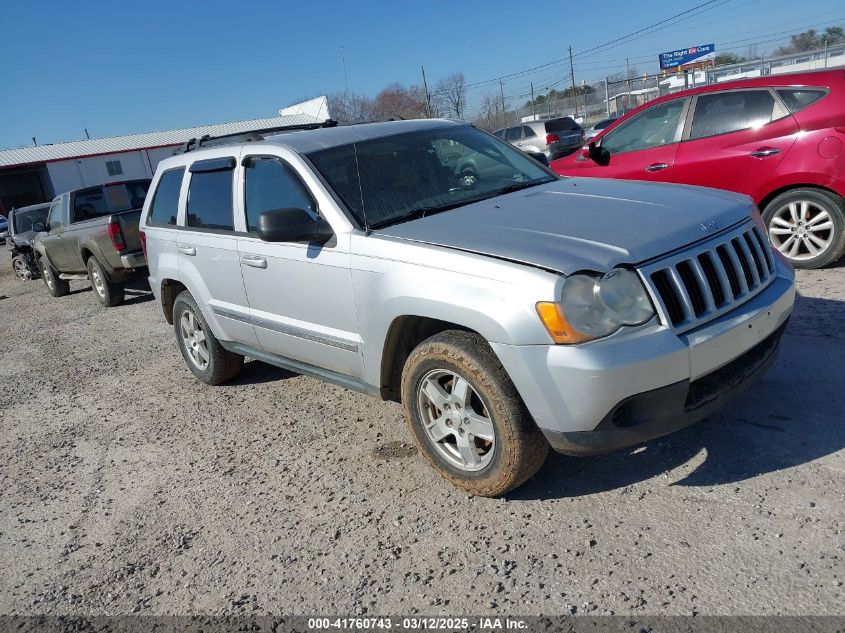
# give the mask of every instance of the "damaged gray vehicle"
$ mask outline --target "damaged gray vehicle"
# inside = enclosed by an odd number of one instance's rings
[[[12,255],[12,268],[19,279],[27,281],[40,278],[40,272],[33,247],[33,242],[38,233],[33,226],[37,224],[46,224],[50,202],[13,209],[9,214],[8,221],[8,234],[6,240],[6,244]]]

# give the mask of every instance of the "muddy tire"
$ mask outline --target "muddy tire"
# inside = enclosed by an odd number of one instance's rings
[[[86,263],[89,278],[95,295],[98,301],[103,305],[107,307],[113,307],[123,302],[125,295],[124,285],[118,283],[114,283],[109,280],[102,266],[94,256],[90,256]]]
[[[49,293],[54,297],[61,297],[67,295],[70,291],[69,281],[59,279],[59,274],[52,267],[44,257],[39,260],[39,267],[41,272],[41,276]]]
[[[236,376],[242,369],[244,362],[244,356],[229,351],[222,347],[212,332],[191,294],[187,290],[180,293],[174,302],[173,311],[173,323],[178,345],[188,367],[200,381],[210,385],[218,385]]]
[[[403,370],[401,390],[404,413],[417,447],[440,475],[457,487],[471,494],[483,496],[498,496],[518,487],[538,471],[547,457],[549,445],[529,414],[516,389],[487,342],[477,334],[454,330],[437,334],[419,344],[408,357]]]

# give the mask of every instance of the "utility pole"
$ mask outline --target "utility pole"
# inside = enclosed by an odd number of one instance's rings
[[[606,99],[605,98],[606,106],[606,113],[609,118],[610,114],[609,91],[608,79],[606,76],[604,82],[605,87],[605,91]]]
[[[631,90],[630,75],[630,70],[629,59],[630,58],[626,57],[626,80],[627,92],[625,100],[626,105],[625,110],[630,109],[630,99],[631,95],[630,94]]]
[[[503,90],[503,82],[501,78],[500,78],[499,82],[500,86],[501,108],[502,106],[503,119],[506,124],[505,107],[505,102]]]
[[[828,64],[828,40],[826,37],[824,44],[824,68],[827,68]]]
[[[424,85],[425,96],[428,116],[428,118],[432,118],[431,105],[431,100],[427,85],[426,77],[425,73],[424,66],[421,66]]]
[[[533,80],[530,85],[531,85],[531,91],[532,113],[532,117],[536,122],[536,114],[535,99],[534,95]]]
[[[571,44],[568,49],[569,57],[570,69],[570,73],[572,89],[572,95],[574,100],[575,106],[575,119],[578,115],[578,105],[576,87],[574,75],[573,59],[572,54],[572,49]]]

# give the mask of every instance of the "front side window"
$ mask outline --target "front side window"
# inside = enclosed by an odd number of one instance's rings
[[[822,98],[827,94],[826,91],[819,89],[791,89],[777,89],[777,92],[791,113],[797,112],[811,105]]]
[[[451,125],[422,131],[404,133],[315,151],[307,155],[329,185],[344,203],[353,218],[360,226],[374,228],[444,211],[514,190],[553,181],[557,178],[534,160],[514,147],[470,126]]]
[[[316,205],[299,178],[288,165],[276,158],[264,157],[252,157],[247,160],[245,166],[245,205],[247,229],[251,234],[256,232],[260,214],[267,211],[289,208],[302,208],[316,215]]]
[[[179,197],[184,173],[184,167],[167,171],[160,178],[145,224],[153,226],[175,226],[177,221]]]
[[[223,169],[215,171],[204,171],[192,173],[188,192],[187,213],[187,226],[197,228],[225,231],[234,231],[233,214],[233,169]]]
[[[605,135],[601,140],[601,146],[612,154],[661,146],[675,142],[678,125],[685,103],[685,99],[677,99],[653,106],[633,117]]]
[[[697,100],[690,133],[690,139],[697,139],[752,128],[758,128],[772,120],[775,103],[773,96],[766,90],[755,90],[753,91],[737,91],[700,95]]]

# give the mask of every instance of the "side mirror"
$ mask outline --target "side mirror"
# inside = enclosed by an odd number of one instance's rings
[[[596,142],[590,142],[587,149],[587,156],[599,165],[602,166],[607,166],[610,162],[610,152],[604,148],[596,144]]]
[[[37,233],[49,231],[49,227],[45,223],[36,221],[32,225],[32,230]]]
[[[258,222],[257,232],[260,239],[267,242],[312,242],[323,243],[329,240],[334,234],[327,222],[321,217],[315,218],[305,210],[300,208],[284,208],[264,212],[260,214]]]
[[[4,239],[8,237],[8,231],[2,231],[4,232],[0,232],[0,239]]]
[[[541,152],[524,152],[529,156],[541,164],[547,167],[549,166],[549,161],[545,154]]]

